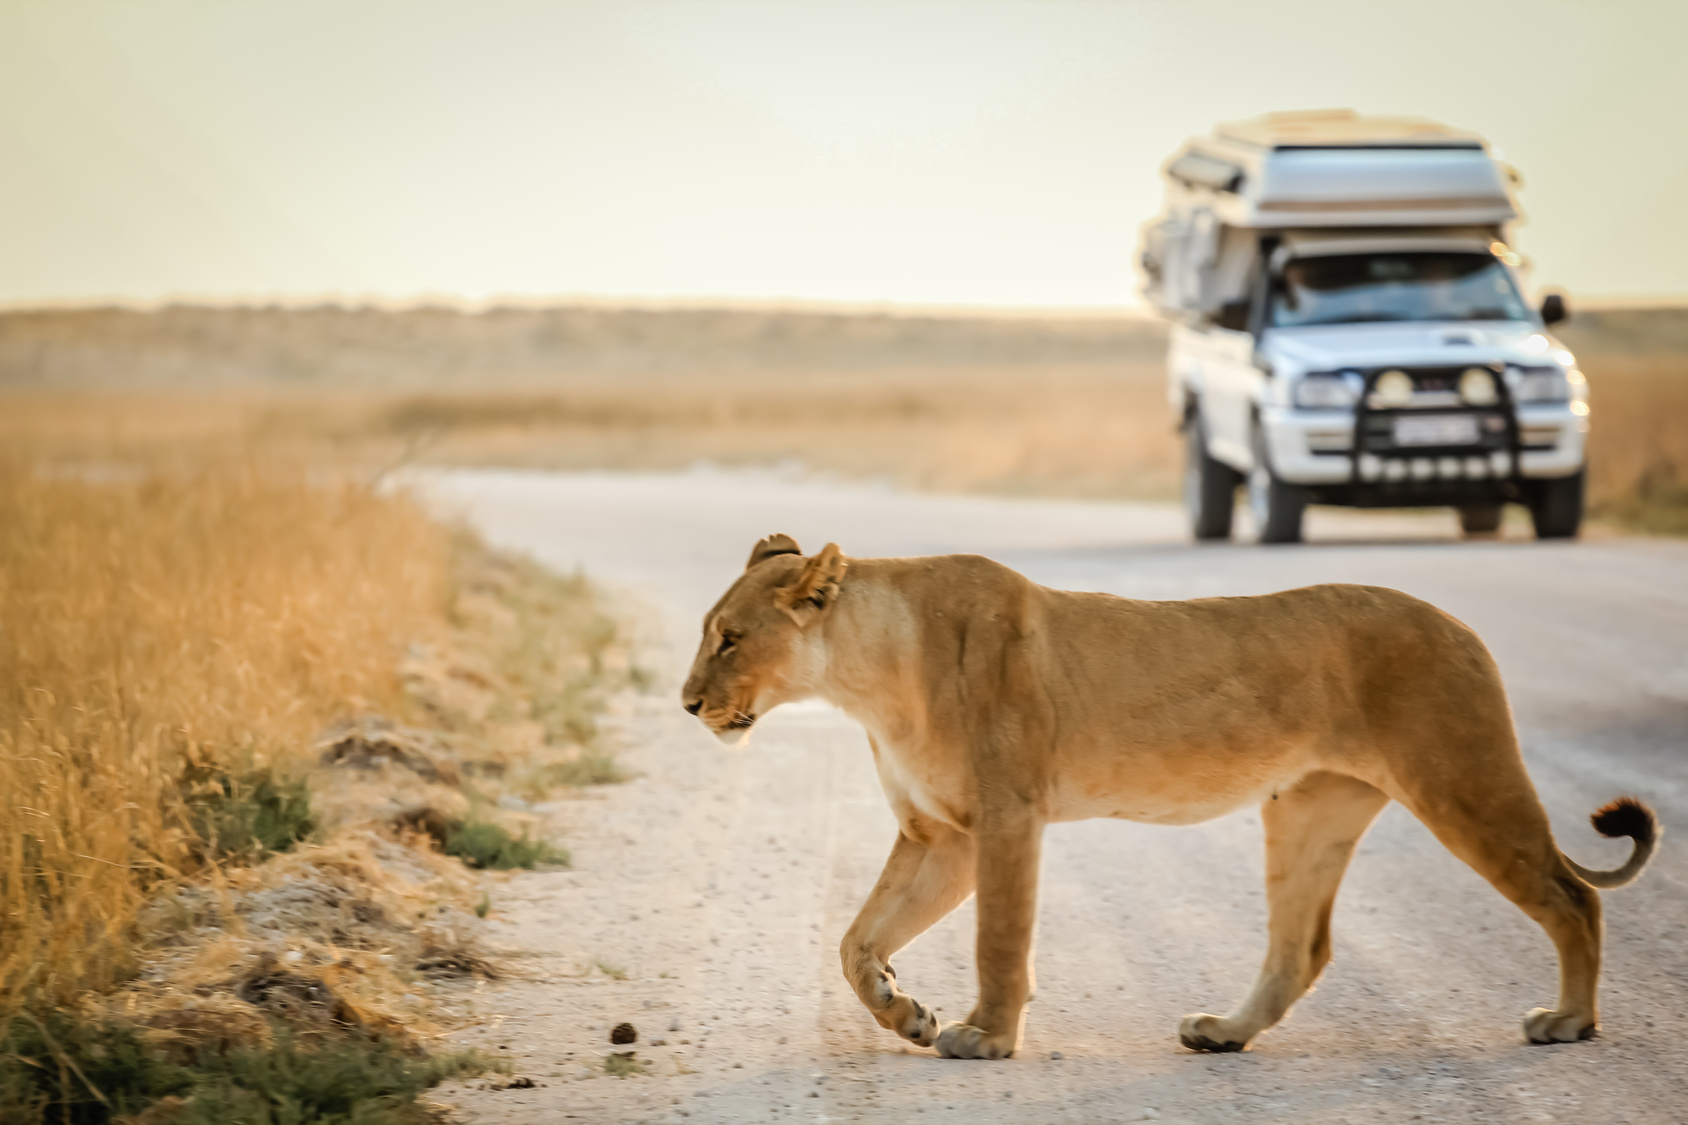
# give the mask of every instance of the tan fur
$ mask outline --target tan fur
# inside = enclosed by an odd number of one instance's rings
[[[1601,934],[1600,902],[1589,882],[1617,876],[1573,867],[1559,852],[1521,758],[1499,675],[1491,656],[1470,629],[1434,607],[1393,590],[1349,585],[1318,586],[1259,597],[1157,603],[1048,589],[980,556],[847,560],[832,543],[810,559],[785,535],[759,542],[744,573],[709,613],[682,702],[724,740],[743,741],[757,717],[780,703],[819,696],[863,724],[900,831],[883,874],[840,946],[845,976],[879,1024],[949,1057],[1005,1058],[1018,1048],[1032,983],[1031,954],[1042,829],[1050,823],[1100,816],[1185,825],[1258,803],[1266,832],[1270,947],[1255,987],[1228,1015],[1186,1017],[1179,1038],[1194,1050],[1238,1050],[1285,1016],[1330,960],[1330,910],[1354,846],[1389,799],[1401,801],[1444,843],[1548,931],[1562,962],[1558,1005],[1525,1018],[1530,1042],[1572,1041],[1595,1033]],[[974,892],[978,894],[978,1004],[964,1020],[944,1025],[900,988],[888,959]],[[1631,879],[1657,842],[1656,822],[1642,805],[1604,818],[1638,843],[1624,874]]]

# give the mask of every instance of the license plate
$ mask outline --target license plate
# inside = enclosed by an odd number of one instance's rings
[[[1479,440],[1479,419],[1473,415],[1443,415],[1419,417],[1409,416],[1395,418],[1393,425],[1393,437],[1397,446],[1448,446],[1476,444]]]

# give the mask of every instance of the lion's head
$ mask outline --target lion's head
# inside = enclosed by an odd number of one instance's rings
[[[702,642],[682,692],[682,704],[725,743],[742,745],[759,716],[781,703],[795,700],[812,690],[823,657],[815,627],[835,601],[847,565],[836,544],[829,544],[812,558],[805,558],[793,538],[777,533],[756,543],[743,573],[704,618]]]

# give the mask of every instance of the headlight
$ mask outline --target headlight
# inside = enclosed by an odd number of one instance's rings
[[[1411,402],[1415,391],[1415,385],[1411,376],[1398,368],[1381,373],[1374,384],[1374,398],[1379,405],[1388,406],[1401,406]]]
[[[1497,402],[1499,395],[1493,374],[1489,370],[1479,367],[1471,367],[1462,372],[1458,385],[1460,396],[1469,405],[1481,407],[1491,406]]]
[[[1357,392],[1351,381],[1341,374],[1323,373],[1312,373],[1301,378],[1294,386],[1293,399],[1295,405],[1303,409],[1322,410],[1352,409],[1357,400]]]
[[[1521,403],[1554,403],[1565,402],[1570,399],[1570,382],[1563,367],[1509,367],[1505,373],[1514,401]]]

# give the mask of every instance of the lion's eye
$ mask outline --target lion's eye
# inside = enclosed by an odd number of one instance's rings
[[[720,644],[717,650],[717,655],[724,655],[734,648],[738,639],[736,635],[724,633]]]

